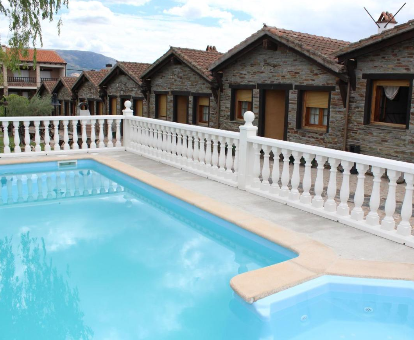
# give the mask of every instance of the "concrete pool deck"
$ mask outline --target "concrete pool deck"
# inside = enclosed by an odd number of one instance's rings
[[[231,286],[246,301],[251,302],[324,274],[414,280],[414,249],[405,246],[299,210],[189,173],[128,152],[114,152],[97,155],[84,155],[29,157],[0,160],[0,164],[35,162],[82,158],[91,158],[138,179],[240,226],[299,253],[298,257],[285,262],[238,275],[231,280]]]

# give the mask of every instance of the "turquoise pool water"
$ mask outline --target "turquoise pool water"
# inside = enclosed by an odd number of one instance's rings
[[[99,340],[166,339],[287,340],[414,340],[414,282],[360,279],[324,276],[248,305],[233,293],[229,285],[230,278],[240,273],[291,259],[296,254],[109,168],[92,161],[79,161],[76,168],[58,168],[57,162],[12,166],[0,166],[0,340],[45,340],[94,339]]]
[[[296,254],[122,174],[92,161],[79,161],[76,169],[58,169],[57,163],[42,163],[13,166],[0,166],[1,199],[0,212],[0,339],[16,340],[39,339],[96,339],[100,340],[165,339],[261,339],[264,325],[261,320],[236,298],[229,285],[230,279],[237,274],[294,258]]]

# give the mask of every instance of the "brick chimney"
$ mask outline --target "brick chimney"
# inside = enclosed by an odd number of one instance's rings
[[[376,23],[379,25],[378,32],[378,33],[382,33],[385,29],[386,30],[394,28],[397,23],[395,20],[394,15],[388,12],[382,12],[379,18]]]
[[[105,66],[106,69],[111,69],[113,65],[111,64],[106,64],[106,68]]]
[[[208,45],[206,49],[206,51],[211,52],[217,52],[217,50],[215,46],[212,46]]]

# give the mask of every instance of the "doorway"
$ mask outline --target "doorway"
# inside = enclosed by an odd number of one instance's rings
[[[188,96],[176,95],[174,96],[175,102],[174,109],[174,121],[179,122],[177,123],[187,124],[188,122],[188,116],[189,98]]]
[[[285,90],[278,90],[264,89],[260,91],[260,111],[259,115],[260,123],[260,127],[259,131],[260,135],[264,137],[282,140],[286,140],[287,135],[288,92]]]

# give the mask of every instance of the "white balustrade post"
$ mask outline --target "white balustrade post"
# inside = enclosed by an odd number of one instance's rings
[[[205,134],[206,138],[206,150],[205,157],[206,171],[209,172],[210,172],[212,156],[211,143],[211,135],[210,135],[207,133]]]
[[[200,132],[199,131],[198,135],[200,143],[199,156],[199,168],[202,170],[204,170],[205,162],[205,145],[204,134]]]
[[[263,155],[262,177],[261,190],[265,191],[269,191],[270,189],[270,184],[269,180],[270,176],[270,168],[269,159],[270,155],[269,146],[265,145],[262,145]]]
[[[312,203],[312,197],[310,193],[311,183],[312,183],[311,172],[312,161],[314,157],[315,156],[308,153],[303,153],[303,157],[305,161],[305,168],[303,177],[302,181],[303,191],[300,197],[300,202],[307,205]]]
[[[96,141],[96,132],[95,128],[96,124],[96,119],[92,119],[91,122],[91,133],[90,138],[91,142],[90,143],[90,149],[95,149],[97,148]]]
[[[98,147],[101,148],[105,148],[104,137],[104,123],[105,123],[104,119],[99,119],[99,143]]]
[[[335,199],[337,191],[337,167],[339,162],[337,159],[330,157],[328,160],[329,163],[331,168],[330,170],[330,174],[328,186],[327,191],[327,199],[324,205],[324,210],[331,213],[336,212],[337,206]]]
[[[349,187],[349,180],[351,163],[348,161],[341,161],[341,164],[343,169],[342,178],[342,182],[340,192],[340,203],[337,208],[337,214],[341,216],[349,216],[349,206],[348,204],[350,188]]]
[[[379,222],[380,220],[379,216],[378,211],[380,205],[380,201],[381,195],[380,193],[381,177],[384,171],[382,168],[376,167],[372,167],[371,171],[372,171],[374,177],[373,180],[373,186],[370,199],[370,211],[366,218],[366,223],[371,226],[379,226]]]
[[[53,120],[54,130],[54,151],[60,151],[59,138],[59,120]]]
[[[121,134],[120,130],[121,120],[119,119],[117,119],[115,120],[116,124],[116,142],[115,146],[117,147],[121,147],[122,146],[121,139]]]
[[[282,197],[287,198],[289,195],[289,191],[290,191],[288,186],[290,178],[290,171],[289,167],[290,157],[290,151],[286,149],[282,149],[283,159],[283,164],[281,180],[281,184],[282,184],[281,188],[279,192],[279,196]]]
[[[40,139],[40,121],[34,121],[35,133],[35,152],[41,152]]]
[[[358,172],[357,183],[357,185],[354,196],[354,207],[351,212],[351,218],[355,220],[359,221],[363,220],[364,216],[364,212],[362,208],[365,196],[364,195],[364,190],[365,174],[368,168],[368,165],[357,163],[356,168]]]
[[[232,169],[233,165],[233,145],[230,138],[226,138],[227,149],[226,162],[225,161],[226,172],[227,178],[230,179],[233,173]]]
[[[69,142],[68,127],[68,120],[63,120],[64,134],[64,150],[70,150]]]
[[[194,151],[193,146],[192,133],[190,132],[186,132],[187,137],[188,135],[187,154],[187,164],[189,167],[193,167],[193,153]]]
[[[280,189],[279,182],[280,174],[279,163],[280,149],[276,147],[272,146],[271,150],[273,154],[273,164],[271,178],[272,178],[272,182],[270,190],[270,193],[275,194],[279,194]]]
[[[324,165],[326,161],[326,157],[318,155],[317,154],[316,159],[316,160],[318,164],[317,170],[317,174],[314,187],[315,195],[312,200],[312,206],[319,209],[319,208],[323,208],[324,202],[323,197],[322,199],[323,185],[324,185],[323,180]]]
[[[405,191],[405,195],[401,210],[401,221],[397,227],[397,233],[404,236],[410,236],[412,232],[412,228],[410,223],[410,219],[412,216],[413,209],[412,205],[413,199],[413,181],[414,175],[409,173],[404,173],[404,177],[406,184]]]
[[[396,206],[396,182],[400,175],[400,172],[393,170],[387,170],[387,174],[389,179],[388,189],[388,193],[385,205],[385,211],[386,215],[381,223],[381,229],[385,230],[390,231],[394,230],[395,226],[395,222],[393,214],[394,214]]]
[[[51,151],[50,141],[49,126],[50,122],[49,120],[45,120],[43,121],[44,129],[44,138],[45,148],[44,146],[45,152],[47,152]]]
[[[291,181],[291,190],[289,194],[289,199],[294,201],[298,201],[300,198],[300,194],[298,188],[300,181],[300,176],[299,172],[300,162],[302,155],[302,153],[293,150],[292,155],[294,158],[294,166]]]
[[[219,136],[220,147],[219,156],[219,175],[224,176],[225,168],[225,138],[221,136]]]
[[[82,142],[81,149],[85,150],[88,149],[87,138],[87,134],[86,127],[87,121],[85,119],[81,119],[80,121],[81,123],[82,135]]]
[[[31,152],[30,139],[30,135],[29,131],[30,121],[24,121],[23,124],[24,124],[25,138],[25,152],[27,153]]]
[[[75,150],[79,150],[78,137],[78,120],[73,120],[72,123],[72,149]]]
[[[259,144],[255,143],[253,143],[254,156],[253,159],[253,180],[251,183],[252,188],[258,189],[259,188],[261,183],[260,180],[260,176],[261,168],[260,170],[261,165],[260,158],[260,154],[261,148]]]
[[[15,146],[14,149],[14,153],[20,153],[21,151],[20,143],[19,128],[20,123],[19,121],[15,121],[13,122],[14,132],[14,142]]]
[[[10,153],[11,151],[10,146],[9,131],[8,133],[9,122],[7,121],[3,121],[2,123],[4,134],[3,140],[4,146],[4,153]]]
[[[218,138],[214,135],[212,135],[212,139],[211,137],[213,147],[212,162],[212,171],[215,175],[218,169]]]
[[[108,119],[107,122],[107,131],[108,135],[107,139],[108,139],[107,143],[107,147],[109,148],[113,148],[112,131],[112,129],[113,119]]]
[[[252,164],[251,159],[253,159],[253,149],[251,143],[248,142],[248,138],[253,137],[257,135],[257,128],[252,123],[255,117],[254,113],[250,111],[244,112],[244,118],[245,124],[239,127],[240,131],[240,137],[237,150],[238,158],[237,162],[238,174],[238,188],[244,190],[245,190],[247,185],[251,183],[252,177]]]
[[[198,169],[199,163],[199,151],[200,153],[199,145],[199,141],[198,134],[195,130],[192,134],[192,136],[194,140],[193,158],[194,159],[193,164],[193,168]]]
[[[123,125],[123,136],[124,146],[126,149],[132,147],[131,144],[132,137],[131,134],[135,134],[138,132],[131,129],[131,117],[133,117],[133,111],[130,106],[132,106],[131,101],[127,100],[124,104],[125,108],[122,112],[123,112],[123,118],[124,116]]]

